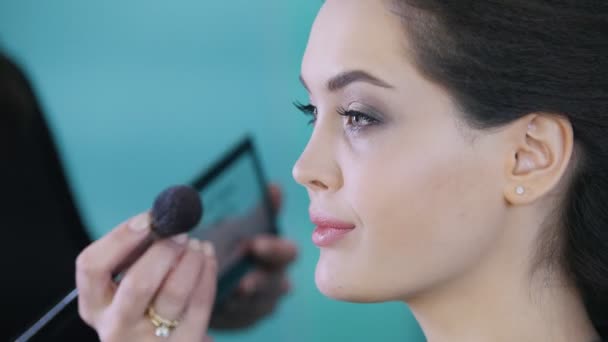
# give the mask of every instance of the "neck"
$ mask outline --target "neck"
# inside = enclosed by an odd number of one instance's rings
[[[445,282],[439,286],[407,299],[408,304],[423,330],[429,342],[487,341],[584,342],[598,341],[598,336],[591,323],[580,296],[560,272],[547,267],[531,272],[529,262],[532,258],[524,251],[533,249],[522,248],[518,251],[512,243],[508,243],[502,248],[498,248],[484,258],[474,269],[463,276]],[[530,239],[527,247],[534,245],[536,239]]]

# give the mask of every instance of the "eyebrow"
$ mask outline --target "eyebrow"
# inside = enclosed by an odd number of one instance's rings
[[[360,70],[354,70],[341,73],[331,78],[327,83],[327,87],[328,91],[333,92],[337,91],[344,88],[349,85],[356,82],[363,82],[367,83],[384,88],[392,89],[394,87],[388,83],[364,71]],[[301,74],[299,78],[305,88],[310,92],[310,90]]]

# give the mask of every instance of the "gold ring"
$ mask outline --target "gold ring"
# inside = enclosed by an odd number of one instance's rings
[[[149,318],[152,323],[156,328],[155,335],[159,337],[168,338],[172,330],[176,328],[179,324],[179,320],[169,320],[162,317],[158,315],[152,306],[149,306],[146,312],[146,316]]]

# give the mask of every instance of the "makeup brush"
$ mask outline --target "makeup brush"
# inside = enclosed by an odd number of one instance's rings
[[[123,273],[155,242],[162,239],[188,232],[197,225],[202,216],[203,210],[201,199],[197,191],[188,186],[183,185],[179,185],[168,188],[159,194],[155,200],[151,212],[151,229],[147,236],[124,260],[113,272],[114,279],[119,280]],[[32,337],[55,317],[78,296],[78,290],[74,289],[19,337],[14,341],[19,342],[27,341]]]
[[[200,221],[203,212],[201,200],[199,194],[190,187],[181,185],[170,187],[159,194],[154,202],[151,213],[151,229],[144,241],[134,249],[114,271],[114,278],[120,277],[123,272],[127,269],[156,241],[173,236],[188,232]]]

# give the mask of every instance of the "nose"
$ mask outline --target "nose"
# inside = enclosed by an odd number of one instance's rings
[[[336,151],[334,140],[329,135],[319,131],[317,126],[306,147],[295,164],[292,171],[293,176],[296,181],[307,188],[308,190],[316,192],[325,191],[335,192],[341,188],[343,184],[342,172],[336,159],[335,151]]]

